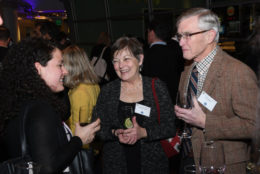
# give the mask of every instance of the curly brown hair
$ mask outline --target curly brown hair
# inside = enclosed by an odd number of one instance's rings
[[[43,40],[44,39],[29,38],[18,43],[11,47],[7,55],[4,59],[2,63],[3,69],[0,73],[0,97],[1,95],[0,104],[0,133],[2,133],[6,121],[10,119],[19,115],[20,109],[23,103],[29,100],[36,100],[41,99],[49,102],[60,116],[64,116],[63,115],[66,109],[66,105],[57,94],[53,93],[50,88],[46,85],[45,81],[40,77],[35,66],[35,62],[39,62],[43,66],[47,65],[48,61],[52,59],[52,54],[57,47],[53,43]]]

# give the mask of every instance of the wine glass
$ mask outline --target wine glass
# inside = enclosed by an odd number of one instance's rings
[[[201,174],[224,174],[225,168],[225,159],[223,146],[220,142],[210,141],[205,141],[207,142],[203,142],[201,148],[200,161],[200,165],[199,167]]]
[[[185,166],[184,167],[184,174],[196,174],[196,165],[187,165]]]
[[[176,97],[176,105],[182,108],[189,109],[191,109],[193,105],[193,103],[191,95],[187,95],[187,93],[184,93],[184,94],[182,99],[178,90]],[[180,137],[181,139],[184,138],[191,138],[191,134],[187,129],[187,123],[183,121],[184,126],[183,127]]]

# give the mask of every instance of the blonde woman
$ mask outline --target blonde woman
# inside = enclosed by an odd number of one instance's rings
[[[93,107],[96,105],[97,98],[99,94],[100,90],[98,83],[98,78],[90,64],[88,57],[85,51],[77,46],[72,45],[63,50],[64,65],[68,72],[65,78],[64,84],[70,89],[68,93],[71,107],[71,115],[67,123],[71,129],[74,135],[75,129],[75,123],[79,122],[82,123],[89,123],[91,120]]]

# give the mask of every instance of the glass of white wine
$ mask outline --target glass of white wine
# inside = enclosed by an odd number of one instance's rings
[[[176,96],[176,105],[182,108],[189,109],[191,109],[193,104],[192,102],[192,98],[187,95],[187,93],[184,93],[183,98],[182,100],[179,92],[178,92]],[[179,135],[181,139],[189,139],[191,138],[191,134],[190,133],[187,129],[187,125],[186,122],[183,121],[183,125],[184,124],[180,135]]]
[[[222,143],[213,141],[205,141],[207,142],[203,142],[201,148],[200,161],[200,165],[199,167],[201,174],[224,174],[225,168],[225,162],[224,149]]]

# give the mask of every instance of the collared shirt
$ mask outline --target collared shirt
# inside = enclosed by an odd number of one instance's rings
[[[214,59],[214,57],[216,54],[218,48],[216,47],[215,47],[208,56],[206,56],[203,60],[199,62],[195,62],[193,67],[196,66],[199,73],[198,76],[197,93],[197,97],[200,96],[200,95],[202,91],[203,85],[206,78],[207,74],[208,71],[210,66]]]
[[[154,42],[150,45],[150,49],[153,45],[167,45],[167,43],[162,41],[157,41],[159,42]]]

